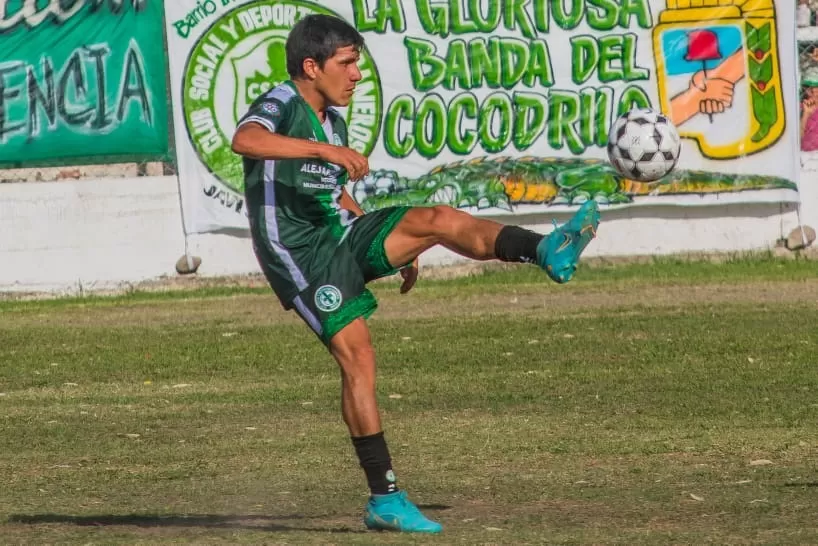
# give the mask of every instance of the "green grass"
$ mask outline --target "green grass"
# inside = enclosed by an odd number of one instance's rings
[[[719,261],[675,256],[646,258],[647,262],[619,264],[604,260],[591,260],[569,287],[609,286],[613,283],[630,283],[635,281],[658,286],[669,284],[723,283],[772,280],[804,280],[813,278],[818,267],[818,260],[806,257],[793,259],[780,258],[769,252],[751,252],[727,255]],[[123,303],[231,296],[242,294],[268,295],[270,291],[264,280],[258,275],[243,283],[232,279],[203,280],[192,289],[173,289],[168,291],[135,287],[116,295],[96,295],[92,293],[44,299],[20,299],[13,293],[7,293],[5,299],[0,298],[0,312],[28,308],[49,308],[67,305],[119,305]],[[442,292],[448,292],[453,288],[493,285],[517,286],[543,283],[542,273],[536,268],[525,266],[487,264],[478,271],[451,279],[429,279],[421,281],[424,289],[440,288]]]
[[[365,533],[360,520],[366,489],[339,412],[338,375],[324,349],[265,289],[212,287],[195,291],[0,303],[0,535],[3,543],[243,543],[768,544],[818,544],[818,524],[815,516],[818,380],[815,368],[818,333],[818,286],[812,262],[739,257],[721,265],[664,260],[644,265],[586,267],[569,286],[550,285],[532,268],[495,269],[462,280],[421,282],[411,295],[398,296],[393,282],[375,286],[382,306],[371,322],[379,357],[379,392],[387,435],[401,486],[446,528],[438,538]]]

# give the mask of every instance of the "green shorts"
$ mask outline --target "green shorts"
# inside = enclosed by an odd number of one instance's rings
[[[395,266],[389,263],[384,247],[385,240],[411,207],[391,207],[378,210],[364,215],[355,220],[346,237],[337,247],[329,266],[317,275],[310,285],[295,298],[290,304],[324,344],[328,345],[333,336],[359,317],[368,318],[377,309],[377,302],[374,296],[366,287],[366,283],[376,279],[394,274],[406,263]]]

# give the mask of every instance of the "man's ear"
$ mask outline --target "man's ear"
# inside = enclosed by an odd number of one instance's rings
[[[319,68],[318,64],[314,59],[310,58],[306,58],[303,62],[302,66],[304,74],[308,79],[312,80],[316,79]]]

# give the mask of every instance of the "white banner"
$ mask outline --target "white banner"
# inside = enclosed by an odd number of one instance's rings
[[[166,3],[177,153],[186,231],[193,233],[247,227],[241,159],[231,152],[230,143],[237,122],[257,95],[287,79],[284,45],[290,28],[305,13],[337,14],[357,28],[367,41],[360,65],[363,77],[346,112],[352,147],[369,156],[373,175],[348,188],[366,211],[394,204],[446,203],[478,214],[547,212],[572,207],[590,198],[614,207],[647,204],[703,205],[716,203],[797,201],[799,108],[796,82],[795,3],[791,0],[704,0],[698,8],[680,0],[526,0],[321,0],[180,0]],[[616,116],[634,107],[650,107],[665,113],[677,127],[684,141],[677,169],[656,184],[641,184],[618,175],[606,162],[607,134]]]

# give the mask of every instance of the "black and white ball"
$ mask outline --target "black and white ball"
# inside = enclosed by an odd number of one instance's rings
[[[680,154],[681,141],[677,129],[667,117],[651,109],[634,109],[618,117],[611,128],[607,150],[609,159],[612,165],[620,174],[629,179],[642,182],[650,182],[658,180],[670,173],[676,165]]]

